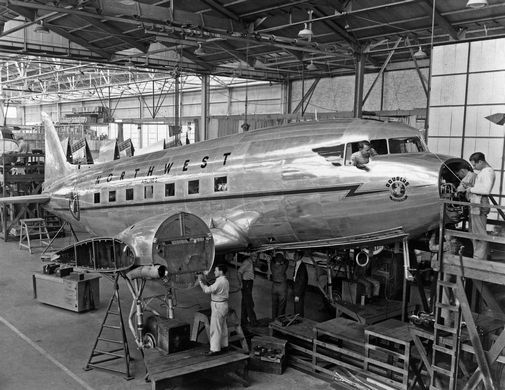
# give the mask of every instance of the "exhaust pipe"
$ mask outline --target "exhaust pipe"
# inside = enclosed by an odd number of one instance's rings
[[[127,273],[126,276],[131,280],[140,278],[145,279],[160,279],[168,274],[166,266],[157,264],[159,265],[147,265],[138,267]]]

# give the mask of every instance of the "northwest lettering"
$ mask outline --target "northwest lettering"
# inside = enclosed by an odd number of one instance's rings
[[[148,176],[152,176],[155,171],[165,175],[177,172],[178,167],[174,165],[174,161],[171,161],[157,167],[154,165],[149,165],[145,168],[135,168],[130,171],[122,171],[117,174],[111,173],[105,176],[99,175],[96,177],[95,184],[99,184],[102,182],[111,182],[116,176],[118,181],[134,178]],[[208,165],[210,156],[205,156],[193,166],[204,170]],[[191,164],[191,159],[186,159],[180,164],[179,168],[182,173],[193,167]],[[228,158],[231,154],[231,152],[223,153],[222,162],[223,166],[227,164]]]

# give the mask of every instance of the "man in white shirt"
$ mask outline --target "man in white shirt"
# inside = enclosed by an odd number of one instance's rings
[[[226,321],[228,312],[229,283],[225,275],[227,271],[227,268],[225,264],[219,264],[215,266],[214,273],[216,280],[212,285],[208,286],[204,285],[200,275],[198,281],[204,293],[211,294],[211,310],[210,333],[210,350],[206,355],[211,356],[216,355],[220,353],[222,348],[228,348],[228,330]]]
[[[476,152],[471,155],[469,159],[472,165],[478,172],[473,186],[466,189],[468,197],[471,203],[481,204],[481,207],[473,206],[470,209],[470,216],[472,233],[480,235],[487,235],[486,224],[487,226],[487,215],[489,211],[489,196],[492,190],[495,180],[495,174],[493,168],[486,162],[484,153]],[[488,242],[480,240],[473,240],[474,252],[473,259],[483,260],[487,260],[487,252]]]

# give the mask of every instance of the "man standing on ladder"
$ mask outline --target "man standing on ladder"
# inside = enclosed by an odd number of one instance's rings
[[[487,226],[487,215],[490,211],[489,206],[489,199],[495,180],[495,174],[493,168],[486,162],[484,153],[476,152],[471,155],[469,159],[474,169],[478,171],[474,186],[466,189],[470,203],[480,204],[482,206],[471,206],[470,211],[471,229],[472,233],[480,235],[487,235],[486,224]],[[487,241],[479,240],[473,240],[474,249],[473,254],[473,258],[479,260],[487,260],[487,249],[488,245]]]

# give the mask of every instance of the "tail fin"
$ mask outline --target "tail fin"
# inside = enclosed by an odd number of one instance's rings
[[[49,182],[58,178],[62,178],[69,174],[72,170],[70,165],[67,161],[56,130],[48,114],[42,112],[41,114],[43,123],[45,128],[45,182]]]

